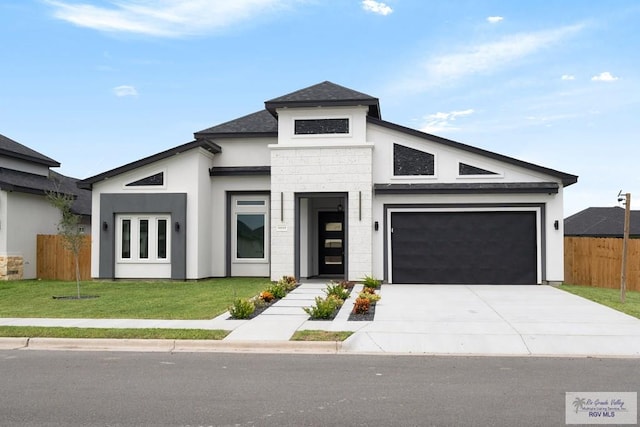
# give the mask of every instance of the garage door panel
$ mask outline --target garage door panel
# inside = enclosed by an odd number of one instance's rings
[[[392,279],[394,283],[493,284],[533,284],[537,282],[537,248],[536,217],[535,212],[509,212],[395,212],[391,214],[392,234],[391,238],[392,252]]]

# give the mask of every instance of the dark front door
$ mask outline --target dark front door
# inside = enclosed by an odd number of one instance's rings
[[[319,212],[319,274],[332,275],[344,275],[344,253],[345,249],[344,234],[344,212]]]

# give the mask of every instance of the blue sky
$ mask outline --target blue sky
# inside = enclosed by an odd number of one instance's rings
[[[63,163],[59,172],[82,179],[192,140],[193,132],[263,109],[266,100],[327,80],[380,98],[383,119],[579,176],[579,182],[565,190],[565,216],[589,206],[615,206],[618,190],[632,193],[632,207],[640,208],[640,74],[640,3],[635,0],[492,1],[352,0],[3,0],[0,5],[0,133]]]

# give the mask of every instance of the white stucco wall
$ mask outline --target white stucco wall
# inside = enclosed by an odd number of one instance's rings
[[[16,192],[6,193],[0,202],[5,201],[6,211],[6,220],[1,224],[6,231],[6,256],[22,256],[24,270],[23,279],[33,279],[37,277],[37,234],[58,234],[57,227],[60,217],[59,211],[48,203],[44,195],[38,195]]]
[[[94,216],[99,215],[100,209],[100,193],[120,193],[125,194],[148,193],[187,193],[187,256],[186,273],[187,279],[195,279],[206,276],[207,266],[207,250],[201,255],[199,250],[207,245],[206,239],[208,234],[200,235],[199,223],[202,221],[206,230],[208,218],[207,211],[210,205],[208,198],[209,193],[208,168],[212,166],[213,155],[204,149],[196,148],[153,163],[94,184],[92,194],[92,211]],[[92,224],[92,277],[99,277],[99,249],[100,221],[94,220]],[[160,172],[164,172],[164,186],[142,186],[126,187],[126,184]]]
[[[544,228],[545,236],[539,236],[539,245],[544,244],[544,251],[539,247],[540,253],[545,253],[545,271],[539,273],[539,278],[544,277],[546,281],[562,281],[564,276],[563,237],[562,223],[563,217],[562,184],[558,178],[477,154],[436,143],[375,125],[370,125],[368,136],[375,145],[373,160],[374,169],[373,180],[376,184],[385,183],[397,184],[412,183],[447,183],[554,182],[559,183],[560,189],[557,194],[438,194],[412,195],[375,195],[373,203],[373,222],[378,222],[379,230],[373,233],[373,247],[374,273],[376,277],[383,277],[384,269],[384,252],[389,248],[384,246],[384,204],[411,204],[422,205],[437,204],[466,206],[484,204],[498,205],[494,210],[500,210],[500,206],[510,206],[523,203],[544,205],[544,225],[538,232]],[[435,175],[427,177],[393,177],[393,143],[395,143],[430,153],[435,156]],[[458,175],[458,162],[466,163],[498,173],[497,175],[466,177]],[[559,222],[559,230],[554,229],[554,221]],[[460,209],[451,206],[442,209]]]
[[[208,237],[210,248],[210,256],[207,258],[210,266],[209,276],[216,277],[223,277],[231,274],[226,270],[227,238],[226,228],[227,224],[227,193],[246,193],[244,194],[269,192],[270,180],[269,176],[261,176],[229,176],[211,177],[210,186],[210,210],[207,216],[207,220],[211,225],[211,231]]]

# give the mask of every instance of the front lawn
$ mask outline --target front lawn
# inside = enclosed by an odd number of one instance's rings
[[[256,295],[270,283],[267,278],[223,278],[189,282],[155,281],[124,282],[116,281],[90,281],[81,283],[81,296],[100,296],[92,299],[53,299],[54,296],[76,296],[76,282],[34,280],[14,281],[0,281],[0,317],[69,318],[124,318],[147,319],[211,319],[227,310],[235,298],[248,298]]]
[[[636,291],[627,291],[624,305],[620,301],[620,289],[601,288],[595,287],[571,285],[563,284],[558,288],[566,291],[620,311],[640,319],[640,292]]]

